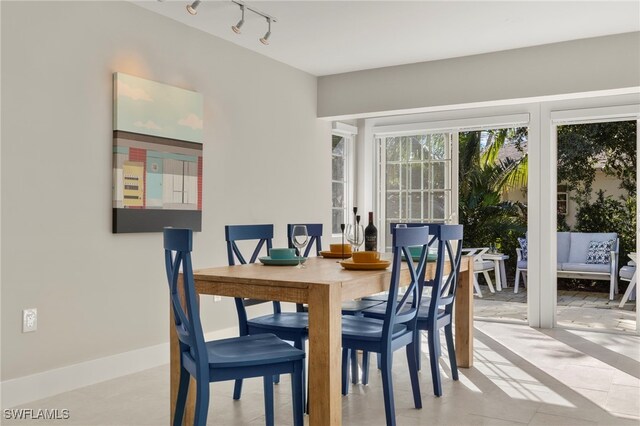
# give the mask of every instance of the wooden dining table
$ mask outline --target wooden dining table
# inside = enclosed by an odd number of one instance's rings
[[[309,341],[308,362],[310,391],[309,398],[309,425],[342,425],[341,384],[341,305],[343,301],[360,298],[387,290],[390,283],[391,269],[380,270],[356,271],[343,269],[335,260],[316,257],[307,259],[304,269],[253,264],[207,268],[194,271],[195,290],[200,294],[227,296],[307,304],[309,319]],[[459,284],[455,304],[455,342],[458,367],[469,368],[473,363],[473,257],[462,256]],[[174,413],[179,377],[179,346],[171,312],[170,328],[171,408],[171,419]],[[184,420],[184,425],[192,425],[195,400],[195,387],[191,382]],[[428,264],[427,277],[435,275],[435,261]],[[400,283],[409,283],[408,269],[403,269]]]

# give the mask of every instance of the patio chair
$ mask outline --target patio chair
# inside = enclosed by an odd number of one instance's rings
[[[627,266],[623,266],[620,270],[620,280],[629,281],[629,284],[625,292],[619,305],[620,308],[623,308],[625,304],[629,299],[636,286],[637,282],[637,267],[635,261],[630,261]]]
[[[274,425],[273,376],[281,374],[291,374],[294,422],[296,426],[303,426],[303,361],[305,357],[304,351],[295,348],[272,334],[262,334],[211,341],[205,341],[199,313],[198,296],[195,289],[191,257],[193,235],[191,229],[164,228],[165,267],[170,291],[170,299],[180,351],[180,374],[173,421],[174,426],[182,425],[191,376],[195,379],[196,400],[193,425],[204,426],[207,422],[210,388],[211,382],[257,377],[263,377],[266,425]],[[183,275],[184,291],[184,303],[181,300],[178,282],[181,271]]]
[[[483,259],[482,255],[488,252],[489,248],[487,246],[482,248],[462,248],[462,254],[464,255],[473,256],[474,264],[474,289],[477,296],[483,298],[477,277],[478,273],[482,273],[486,281],[491,293],[496,293],[489,275],[490,270],[495,272],[495,263],[492,261]]]

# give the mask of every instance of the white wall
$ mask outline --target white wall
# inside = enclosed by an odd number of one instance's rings
[[[514,102],[528,98],[529,103],[536,97],[640,87],[640,32],[636,32],[504,51],[458,58],[389,67],[320,77],[318,81],[318,112],[320,117],[359,117],[369,114],[427,111],[449,106],[508,100]]]
[[[111,234],[112,73],[118,71],[197,91],[205,96],[205,117],[203,231],[195,236],[195,267],[226,264],[224,224],[276,223],[276,245],[286,245],[286,223],[297,221],[318,221],[330,226],[330,123],[317,120],[317,78],[125,2],[2,2],[2,131],[1,135],[2,257],[2,335],[1,372],[3,381],[55,368],[168,342],[169,312],[160,233],[119,235]],[[236,326],[237,320],[231,299],[215,303],[209,297],[201,302],[207,330]],[[21,310],[30,307],[38,307],[39,321],[37,333],[21,334]]]

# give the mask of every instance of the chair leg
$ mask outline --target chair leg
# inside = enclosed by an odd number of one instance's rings
[[[419,382],[417,362],[417,353],[415,341],[406,346],[406,353],[408,364],[414,400],[414,405],[416,409],[421,409],[422,405],[421,394]]]
[[[435,395],[439,397],[442,396],[442,390],[441,379],[438,360],[439,361],[437,344],[438,340],[436,335],[438,332],[437,328],[436,330],[428,330],[428,342],[430,358],[430,362],[434,392]]]
[[[265,422],[267,426],[274,426],[274,395],[273,386],[274,376],[269,375],[263,377],[264,396],[265,414]]]
[[[481,298],[483,297],[482,294],[477,277],[477,274],[474,274],[474,288],[476,292],[476,295]]]
[[[342,395],[348,395],[349,385],[348,375],[349,373],[349,361],[350,349],[346,348],[342,348]]]
[[[361,381],[363,385],[367,385],[368,384],[369,372],[369,352],[367,351],[363,351],[362,354],[362,377]]]
[[[396,424],[394,399],[392,377],[392,354],[386,354],[382,354],[382,366],[381,364],[383,390],[385,407],[386,421],[387,426],[395,426]]]
[[[615,272],[611,274],[610,283],[610,289],[609,300],[614,300],[615,296],[618,292],[616,277],[616,272]]]
[[[417,370],[420,371],[421,369],[421,347],[422,341],[421,343],[422,334],[420,330],[418,330],[414,341],[416,356]]]
[[[186,402],[190,378],[189,372],[181,366],[180,369],[180,376],[174,415],[173,424],[175,426],[181,426]]]
[[[358,383],[358,374],[359,370],[357,356],[357,352],[354,348],[354,350],[351,350],[351,354],[350,358],[351,362],[351,380],[354,385]]]
[[[200,380],[196,380],[197,386],[196,385],[197,391],[195,408],[194,419],[194,426],[205,426],[207,422],[208,409],[209,403],[209,394],[210,390],[208,381]]]
[[[304,380],[305,370],[303,362],[296,362],[294,365],[294,370],[291,377],[293,409],[293,416],[294,426],[303,426],[304,421],[303,420],[304,415],[303,410],[303,404],[305,404],[304,393]]]
[[[300,362],[302,362],[302,395],[304,403],[305,410],[308,414],[308,400],[307,402],[308,394],[308,383],[306,383],[306,359],[304,359]],[[303,351],[305,351],[305,339],[300,339],[294,342],[294,347]]]
[[[449,324],[444,327],[444,331],[447,345],[447,349],[449,357],[450,363],[451,368],[452,378],[455,381],[459,380],[456,355],[455,350],[452,324]]]
[[[526,288],[527,284],[527,270],[523,270],[522,273],[523,284]]]
[[[242,379],[237,379],[239,380],[235,380],[233,396],[234,401],[235,400],[239,400],[241,397],[243,381]]]
[[[520,269],[516,269],[515,283],[514,288],[514,293],[518,293],[520,276],[521,272]]]
[[[625,292],[619,305],[620,308],[623,308],[625,304],[629,299],[631,294],[632,294],[633,290],[636,285],[636,275],[638,274],[634,274]]]
[[[491,293],[495,293],[495,290],[493,285],[488,271],[484,271],[483,273],[483,277],[484,276],[488,286]]]

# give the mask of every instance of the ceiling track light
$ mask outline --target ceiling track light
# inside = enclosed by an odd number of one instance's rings
[[[239,6],[241,10],[241,18],[239,22],[235,25],[230,28],[237,34],[241,34],[241,27],[242,27],[244,23],[245,7],[242,3]]]
[[[245,21],[245,9],[261,17],[266,19],[268,25],[268,29],[264,36],[259,39],[262,44],[267,45],[269,44],[269,39],[271,35],[271,23],[277,22],[276,18],[247,5],[241,0],[231,0],[231,2],[237,4],[241,10],[241,18],[235,26],[234,24],[231,28],[235,33],[240,34]],[[196,0],[186,6],[187,11],[192,15],[197,15],[197,9],[201,2],[201,0]]]
[[[201,2],[201,0],[196,0],[191,4],[186,6],[187,11],[192,15],[196,15],[197,13],[197,9]]]
[[[269,45],[269,40],[271,33],[271,18],[267,17],[266,19],[268,24],[268,30],[263,37],[259,39],[260,42],[265,45]]]

